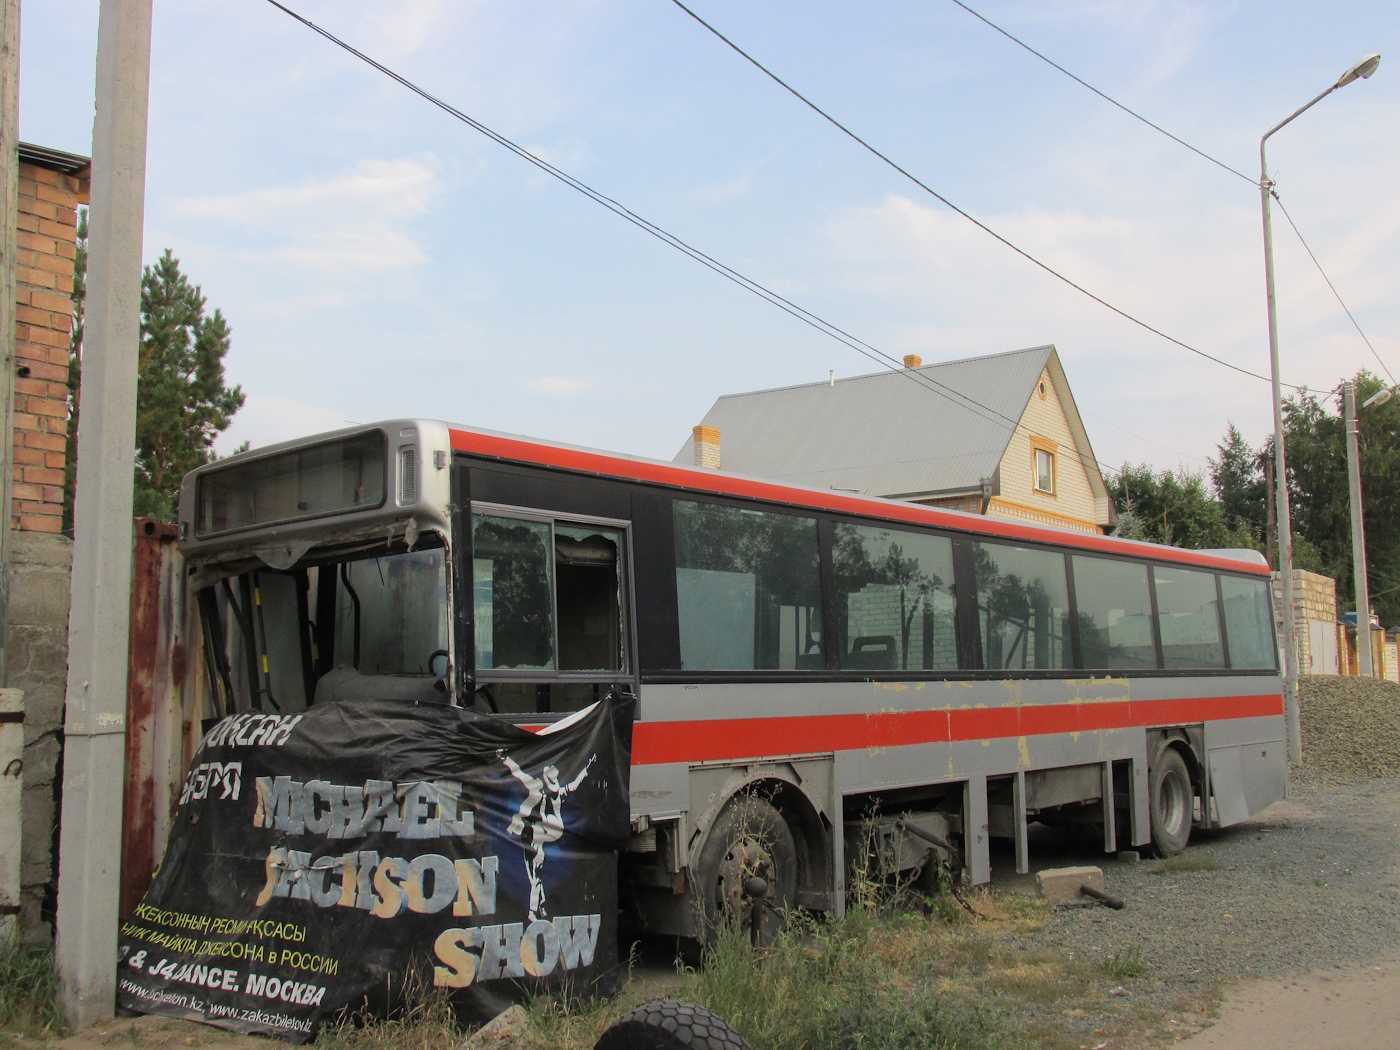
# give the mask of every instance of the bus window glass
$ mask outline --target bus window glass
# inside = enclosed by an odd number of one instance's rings
[[[622,548],[621,532],[615,529],[557,524],[554,531],[559,653],[560,671],[619,671],[623,669],[619,553]]]
[[[816,520],[812,518],[678,500],[673,504],[678,610],[682,667],[686,670],[818,670],[825,667],[820,630],[820,584]]]
[[[547,523],[484,515],[473,515],[473,581],[476,664],[478,668],[555,670],[553,602],[554,562],[551,553],[551,527]]]
[[[362,674],[430,675],[432,654],[449,649],[450,621],[447,611],[447,588],[444,549],[437,547],[343,563],[338,578],[334,651],[336,666],[352,666]],[[358,652],[356,656],[356,623],[358,619]]]
[[[1232,669],[1278,669],[1277,652],[1272,620],[1273,613],[1268,581],[1223,575],[1220,579],[1231,665]]]
[[[956,601],[953,592],[952,544],[948,538],[885,528],[839,523],[835,525],[833,553],[837,596],[837,617],[842,668],[858,670],[957,670]]]
[[[1079,628],[1084,665],[1086,670],[1149,669],[1157,667],[1151,620],[1151,608],[1146,564],[1082,556],[1073,556],[1073,567]]]
[[[1073,666],[1068,620],[1069,606],[1063,555],[1047,551],[988,543],[973,543],[979,625],[985,670],[1059,669]]]
[[[1219,623],[1219,612],[1214,574],[1171,567],[1156,566],[1153,574],[1155,584],[1164,667],[1170,669],[1224,669],[1224,654]]]

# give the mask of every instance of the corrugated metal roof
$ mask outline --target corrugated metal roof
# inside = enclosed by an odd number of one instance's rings
[[[720,429],[721,469],[826,488],[849,489],[872,495],[907,496],[974,490],[995,471],[1012,435],[1015,420],[1019,419],[1055,347],[1041,347],[811,384],[729,395],[719,398],[701,423]],[[690,438],[673,461],[688,464],[694,460]],[[969,405],[958,393],[986,408]]]

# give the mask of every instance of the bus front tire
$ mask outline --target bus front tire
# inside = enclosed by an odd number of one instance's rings
[[[751,903],[745,895],[745,883],[756,876],[767,881],[760,942],[769,945],[782,927],[796,888],[796,847],[791,830],[777,808],[757,795],[737,795],[727,803],[713,824],[700,855],[700,888],[705,926],[701,940],[710,941],[722,923],[731,921],[751,937]]]
[[[1164,747],[1149,771],[1149,802],[1152,839],[1157,851],[1164,857],[1175,856],[1183,851],[1189,839],[1193,818],[1193,790],[1185,761],[1175,748]]]

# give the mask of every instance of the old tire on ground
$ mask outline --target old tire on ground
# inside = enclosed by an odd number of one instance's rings
[[[595,1050],[751,1050],[749,1044],[725,1022],[706,1009],[686,1002],[671,1000],[649,1002],[631,1011],[612,1024],[595,1043]]]
[[[1164,857],[1174,856],[1182,852],[1187,844],[1191,831],[1193,818],[1193,790],[1185,761],[1175,748],[1165,747],[1159,753],[1149,772],[1149,804],[1152,839],[1157,851]]]
[[[708,941],[723,922],[733,921],[751,937],[751,906],[743,887],[748,879],[757,875],[767,882],[760,942],[771,943],[781,928],[796,889],[796,847],[791,830],[777,809],[766,800],[755,795],[737,795],[726,804],[709,832],[699,858],[698,877],[705,928],[701,940]]]

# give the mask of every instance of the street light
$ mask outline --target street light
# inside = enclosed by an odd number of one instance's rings
[[[1384,388],[1365,401],[1362,407],[1366,408],[1386,404],[1394,395],[1396,387],[1390,387]]]
[[[1291,762],[1302,763],[1298,697],[1298,668],[1293,623],[1292,541],[1285,454],[1276,313],[1276,306],[1270,200],[1273,184],[1268,175],[1265,151],[1267,139],[1334,91],[1358,79],[1370,78],[1380,63],[1379,54],[1371,54],[1364,57],[1344,72],[1336,83],[1266,132],[1260,142],[1261,177],[1260,182],[1264,243],[1266,289],[1274,421],[1275,490],[1279,536],[1279,563],[1284,635],[1286,714],[1289,755]]]

